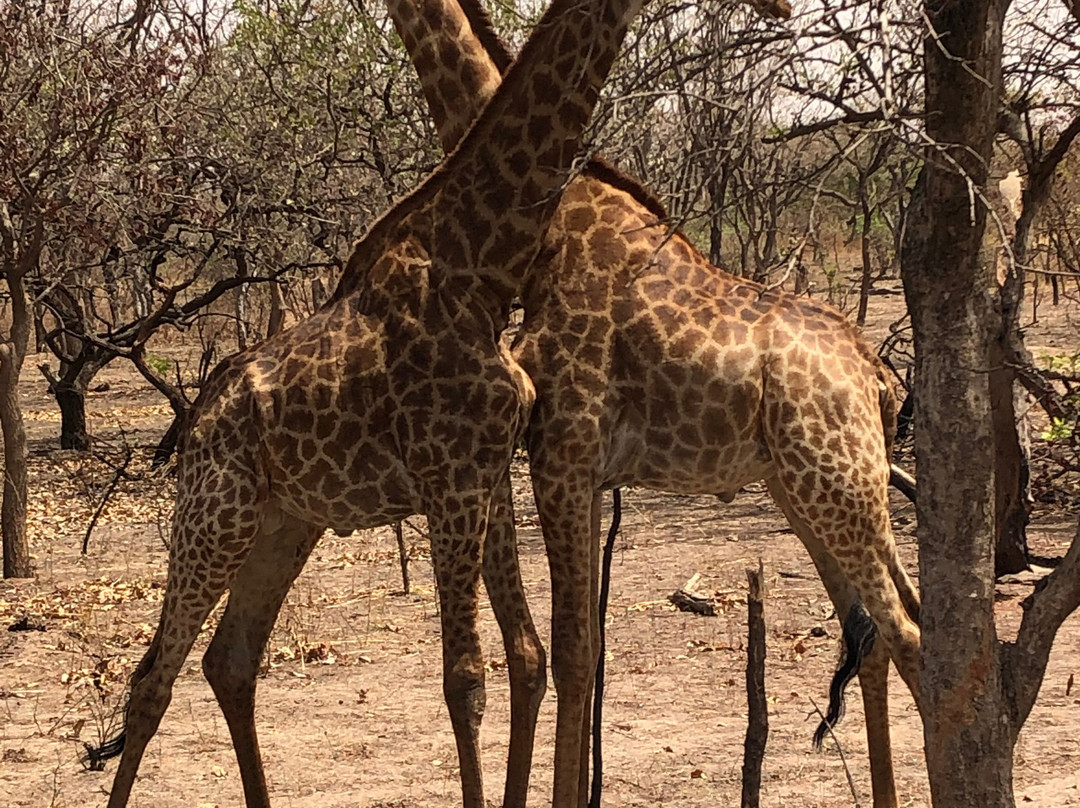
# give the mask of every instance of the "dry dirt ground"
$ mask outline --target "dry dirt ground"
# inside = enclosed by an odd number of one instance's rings
[[[838,652],[838,626],[808,558],[766,495],[752,487],[727,506],[712,498],[625,492],[623,529],[616,542],[610,610],[606,715],[606,804],[614,806],[714,806],[738,802],[745,705],[745,570],[763,560],[767,578],[769,734],[763,790],[764,805],[834,806],[855,804],[836,745],[814,753],[809,742]],[[111,727],[129,673],[150,639],[162,596],[172,481],[148,475],[146,451],[130,467],[140,480],[121,483],[91,538],[88,556],[78,552],[90,516],[114,473],[107,464],[56,451],[57,416],[35,371],[28,371],[24,388],[32,448],[31,540],[38,578],[0,583],[0,628],[26,615],[36,630],[0,633],[0,806],[104,806],[116,762],[102,772],[86,772],[79,761],[83,742],[96,743]],[[439,629],[431,571],[423,538],[407,527],[414,592],[403,596],[393,534],[387,529],[324,538],[282,611],[259,684],[257,720],[275,806],[411,808],[460,805],[453,739],[441,693]],[[227,729],[198,665],[209,634],[205,632],[177,682],[171,706],[143,761],[132,806],[229,806],[242,804],[242,792]],[[1059,633],[1039,699],[1018,743],[1015,772],[1017,801],[1038,806],[1080,806],[1080,692],[1070,686],[1080,667],[1080,617],[1073,616]],[[92,429],[103,443],[150,445],[167,423],[167,408],[120,364],[101,375],[110,388],[90,398]],[[485,600],[480,617],[489,661],[488,706],[483,733],[488,795],[495,805],[501,793],[509,714],[505,663],[493,615]],[[906,806],[929,805],[919,721],[910,698],[894,673],[891,718],[901,797]],[[523,463],[514,470],[524,578],[541,633],[546,635],[550,610],[546,563]],[[861,706],[856,689],[838,734],[860,804],[870,804]],[[544,806],[550,798],[555,695],[550,685],[540,718],[531,803]],[[1040,510],[1030,533],[1034,550],[1060,556],[1073,534],[1076,515]],[[665,598],[697,573],[699,589],[717,597],[719,614],[709,619],[674,611]],[[1076,323],[1064,315],[1032,332],[1033,342],[1050,350],[1076,349]],[[1002,635],[1014,631],[1031,582],[1000,585],[998,607]],[[908,569],[915,571],[914,508],[894,495],[894,523]],[[876,335],[884,332],[886,299],[874,297]]]

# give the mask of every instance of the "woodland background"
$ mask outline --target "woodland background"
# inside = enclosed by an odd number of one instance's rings
[[[993,505],[972,558],[996,546],[996,564],[977,568],[982,577],[1022,570],[1043,551],[1028,544],[1027,524],[1047,513],[1074,513],[1080,493],[1080,340],[1073,339],[1080,282],[1080,154],[1071,146],[1080,130],[1080,20],[1069,3],[1056,0],[920,3],[889,0],[797,3],[791,21],[768,24],[744,6],[650,3],[615,70],[590,138],[591,146],[642,180],[668,204],[673,219],[715,263],[735,273],[833,302],[870,331],[906,399],[930,358],[977,371],[984,390],[972,411],[927,394],[907,429],[900,459],[933,471],[965,503],[960,468],[985,471]],[[0,1],[0,421],[4,442],[4,577],[25,577],[51,552],[49,523],[27,525],[28,504],[51,493],[34,487],[34,462],[62,467],[91,503],[78,531],[88,538],[111,497],[142,492],[171,451],[183,415],[215,361],[311,314],[329,294],[354,239],[442,158],[415,76],[381,5],[367,0],[59,0]],[[154,433],[97,424],[86,400],[119,365],[151,385],[174,418]],[[989,290],[987,302],[971,309],[980,339],[933,329],[918,301],[952,300],[962,322],[969,302]],[[497,27],[516,48],[542,10],[539,3],[488,3]],[[59,414],[53,436],[28,443],[22,402],[47,390]],[[1029,351],[1024,334],[1048,319],[1062,335],[1052,351]],[[919,513],[919,531],[937,532],[935,482],[922,473],[931,493]],[[978,461],[945,451],[947,440],[987,449]],[[875,296],[890,296],[887,322],[867,323]],[[963,36],[981,48],[951,79]],[[974,89],[950,103],[945,90],[971,79]],[[1076,606],[1073,591],[1057,599],[1061,620]],[[925,214],[943,201],[954,205],[953,218]],[[1009,643],[994,647],[1005,672],[1012,660]],[[167,516],[166,497],[142,502]],[[956,361],[971,344],[981,346],[970,363]],[[959,298],[948,285],[973,280]],[[975,20],[947,31],[941,20]],[[924,552],[925,570],[945,569]],[[956,416],[942,433],[940,411]]]

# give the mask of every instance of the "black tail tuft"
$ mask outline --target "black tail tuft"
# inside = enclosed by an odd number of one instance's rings
[[[877,634],[876,627],[860,601],[856,600],[852,606],[843,625],[843,654],[840,665],[835,673],[830,686],[830,699],[825,718],[819,725],[814,733],[813,744],[815,749],[820,749],[825,736],[829,729],[837,724],[843,715],[845,707],[845,688],[861,667],[863,658],[872,650]]]
[[[106,760],[119,756],[124,749],[126,734],[123,730],[119,735],[97,747],[85,743],[85,756],[82,761],[89,771],[103,771]]]

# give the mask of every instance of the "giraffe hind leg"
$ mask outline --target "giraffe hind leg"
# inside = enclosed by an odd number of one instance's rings
[[[807,522],[795,510],[786,492],[776,478],[767,482],[770,492],[809,553],[838,615],[847,615],[845,629],[857,629],[854,643],[867,651],[858,670],[863,698],[865,723],[871,771],[874,808],[894,808],[898,804],[891,750],[891,740],[888,719],[888,653],[884,642],[873,641],[871,648],[865,649],[873,624],[850,619],[852,614],[863,607],[854,586],[837,561]]]
[[[917,705],[921,697],[919,683],[920,631],[908,609],[917,610],[915,588],[900,565],[893,536],[888,505],[888,464],[877,400],[845,379],[836,380],[834,387],[818,390],[819,425],[828,439],[814,438],[813,424],[790,417],[791,406],[780,377],[768,380],[763,420],[765,436],[776,464],[776,474],[770,488],[775,498],[786,504],[785,512],[805,526],[800,538],[819,542],[862,601]]]
[[[235,509],[223,524],[216,513],[207,513],[204,503],[206,491],[219,491],[226,482],[224,473],[219,470],[201,475],[196,490],[183,490],[178,498],[173,524],[168,579],[158,628],[150,647],[137,669],[129,693],[124,726],[121,757],[108,802],[108,808],[125,808],[142,758],[171,700],[172,687],[208,615],[227,589],[245,559],[260,525],[261,513],[255,504]],[[254,503],[256,496],[250,496],[247,501]]]
[[[231,586],[227,605],[202,662],[203,671],[223,712],[232,738],[248,808],[268,808],[270,801],[254,721],[254,702],[258,669],[265,647],[286,595],[305,564],[321,533],[321,528],[285,516],[275,529],[261,531]]]

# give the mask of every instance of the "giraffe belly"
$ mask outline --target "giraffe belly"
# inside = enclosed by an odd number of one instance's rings
[[[608,485],[633,485],[684,493],[705,493],[731,497],[744,485],[761,479],[771,474],[772,458],[761,428],[760,393],[754,385],[738,385],[729,395],[703,396],[673,396],[667,390],[657,391],[646,385],[620,396],[618,415],[612,418],[611,439],[602,477]],[[720,392],[728,392],[722,385]]]
[[[756,441],[733,442],[727,445],[710,445],[690,447],[680,442],[678,435],[652,430],[647,441],[641,441],[630,462],[609,463],[602,476],[605,488],[624,485],[634,485],[671,492],[693,494],[715,494],[729,501],[744,485],[770,476],[772,464],[766,447]]]
[[[279,465],[271,481],[271,493],[285,512],[311,523],[328,526],[339,532],[348,532],[390,524],[418,512],[419,501],[410,477],[399,461],[387,452],[374,450],[372,446],[363,444],[350,448],[348,462],[333,467],[322,458],[306,464],[288,463],[299,459],[294,456]]]

